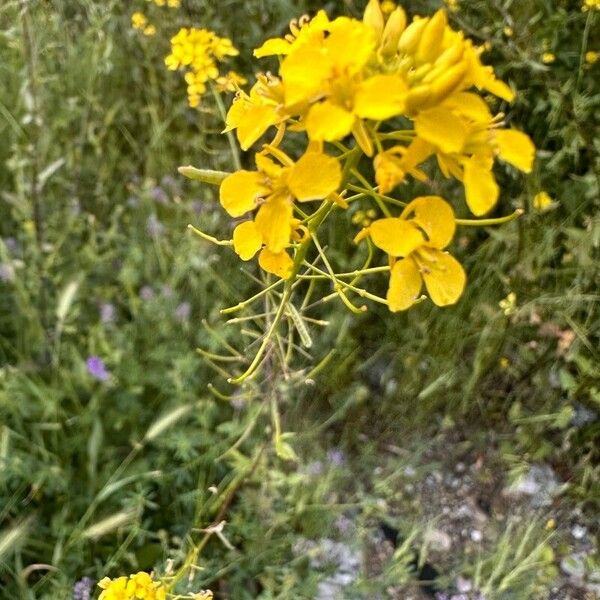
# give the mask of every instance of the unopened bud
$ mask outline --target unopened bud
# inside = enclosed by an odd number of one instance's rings
[[[374,30],[378,39],[380,39],[383,33],[385,22],[383,12],[382,12],[379,0],[370,0],[365,10],[363,17],[363,23]]]
[[[390,15],[383,31],[383,37],[381,45],[381,52],[384,57],[393,56],[397,51],[399,41],[402,34],[406,27],[407,19],[405,11],[401,7],[397,7]]]

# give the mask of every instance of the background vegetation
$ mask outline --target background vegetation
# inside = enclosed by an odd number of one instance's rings
[[[211,587],[219,598],[291,598],[446,597],[469,585],[489,598],[591,598],[600,583],[597,516],[600,508],[600,310],[600,63],[585,62],[586,51],[600,51],[600,13],[582,12],[579,0],[466,1],[450,17],[480,43],[490,43],[486,58],[520,93],[507,118],[533,137],[539,150],[535,173],[527,179],[499,170],[503,193],[499,214],[521,206],[526,213],[518,222],[463,238],[459,256],[472,281],[458,306],[440,311],[426,303],[397,316],[375,307],[359,318],[332,304],[322,315],[331,325],[313,333],[317,358],[336,348],[334,359],[311,385],[282,389],[284,430],[301,433],[292,440],[299,460],[286,462],[274,454],[262,403],[246,401],[243,392],[224,400],[207,388],[210,382],[225,394],[234,393],[195,348],[218,351],[224,340],[243,345],[239,326],[226,326],[218,310],[241,300],[255,285],[233,256],[190,237],[184,227],[190,222],[215,233],[227,227],[213,189],[185,183],[175,171],[182,163],[227,169],[231,160],[219,113],[210,97],[199,111],[187,109],[182,78],[163,67],[170,35],[183,25],[205,26],[231,38],[242,52],[235,66],[246,74],[257,70],[250,53],[265,37],[284,32],[290,18],[324,6],[316,1],[257,0],[216,2],[184,0],[181,10],[168,12],[141,1],[5,0],[0,7],[0,597],[69,599],[76,580],[179,565],[210,523],[226,519],[225,543],[214,535],[200,553],[193,587]],[[150,38],[131,28],[130,15],[135,9],[147,11],[160,30]],[[324,2],[329,13],[361,15],[364,1]],[[405,3],[409,13],[430,12],[440,4],[432,0]],[[94,377],[85,362],[99,356],[110,375]],[[547,210],[537,210],[532,199],[543,189],[555,200]],[[436,184],[447,193],[462,193],[441,181]]]

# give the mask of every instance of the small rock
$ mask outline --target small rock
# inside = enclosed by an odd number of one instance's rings
[[[482,542],[483,536],[481,532],[481,531],[475,529],[471,531],[470,536],[471,540],[476,543]]]
[[[587,528],[583,526],[577,524],[572,527],[571,532],[572,536],[577,540],[581,540],[585,537],[587,532]]]
[[[561,486],[554,472],[550,466],[543,464],[541,465],[531,465],[529,471],[519,478],[511,485],[503,490],[503,495],[510,497],[527,496],[531,497],[531,505],[536,508],[548,506],[552,503],[553,499],[561,490]]]
[[[561,560],[560,565],[561,570],[570,577],[578,581],[580,581],[584,579],[586,571],[585,564],[585,555],[581,553],[577,553],[566,557]]]
[[[441,530],[437,529],[433,529],[426,532],[425,537],[425,541],[433,551],[434,550],[442,552],[446,552],[450,550],[452,546],[452,542],[451,538],[448,534]]]

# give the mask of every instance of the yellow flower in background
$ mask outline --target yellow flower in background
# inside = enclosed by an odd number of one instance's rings
[[[216,79],[216,83],[217,91],[234,93],[240,91],[241,86],[245,85],[247,83],[247,79],[238,73],[234,71],[230,71],[226,74],[221,76]]]
[[[144,572],[139,572],[128,577],[120,577],[113,580],[107,577],[101,580],[98,585],[103,591],[100,593],[99,600],[166,600],[166,588],[159,582],[155,582],[149,574]]]
[[[133,28],[140,30],[144,29],[148,25],[148,21],[146,16],[142,13],[138,11],[139,12],[134,12],[131,16],[131,23]]]
[[[513,28],[509,26],[506,26],[503,28],[503,32],[506,37],[512,37],[514,33]]]
[[[444,0],[444,2],[448,9],[452,12],[456,12],[460,9],[460,5],[459,0]]]
[[[301,224],[294,217],[294,201],[305,202],[327,198],[337,190],[341,181],[341,167],[336,159],[321,152],[310,149],[295,163],[280,151],[276,153],[282,164],[277,163],[264,153],[256,154],[257,171],[238,171],[225,178],[220,187],[220,202],[229,215],[236,218],[258,209],[253,221],[244,221],[235,228],[233,236],[234,249],[242,260],[250,260],[260,250],[259,263],[262,269],[283,278],[289,277],[293,262],[286,250]]]
[[[504,315],[509,316],[515,313],[516,309],[517,296],[514,292],[510,292],[507,297],[500,301],[499,304],[500,309],[503,311]]]
[[[599,10],[600,12],[600,0],[584,0],[582,5],[582,9],[585,13],[586,12],[590,10]]]
[[[381,8],[382,12],[384,15],[388,15],[392,13],[397,7],[397,4],[392,0],[384,0],[381,4]]]
[[[165,64],[169,70],[186,70],[185,78],[188,88],[188,102],[191,107],[197,107],[200,103],[201,97],[206,91],[207,83],[212,80],[218,80],[220,76],[218,63],[231,56],[236,56],[238,52],[229,39],[219,37],[212,31],[206,29],[188,28],[182,28],[171,40],[171,52],[165,59]]]
[[[594,65],[600,58],[600,53],[595,51],[587,51],[585,55],[585,62],[589,65]]]
[[[551,64],[555,62],[556,58],[556,56],[551,52],[544,52],[542,55],[542,62],[545,64]]]
[[[156,27],[152,24],[148,24],[143,30],[143,34],[147,36],[152,36],[156,34]]]
[[[533,205],[535,209],[543,212],[547,210],[552,206],[553,201],[547,192],[543,191],[535,195],[533,201]]]
[[[387,253],[390,258],[391,268],[390,280],[387,298],[389,309],[393,312],[408,310],[419,298],[424,284],[433,302],[440,307],[456,303],[462,294],[466,281],[466,275],[459,262],[443,250],[452,241],[456,226],[453,208],[442,198],[437,196],[426,196],[417,198],[408,204],[399,218],[385,218],[375,221],[356,237],[358,241],[369,235],[375,246]]]

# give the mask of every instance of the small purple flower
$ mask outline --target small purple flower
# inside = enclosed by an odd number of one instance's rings
[[[19,253],[19,245],[17,240],[13,237],[8,237],[3,240],[6,247],[9,252],[13,255],[15,255]]]
[[[332,448],[327,453],[327,459],[330,464],[334,466],[339,466],[343,465],[346,461],[345,455],[343,451],[337,448]]]
[[[141,288],[141,289],[139,294],[141,299],[144,301],[148,301],[152,299],[154,296],[154,291],[150,286],[146,285]]]
[[[150,192],[150,197],[156,202],[160,204],[165,205],[169,203],[169,197],[163,188],[159,186],[155,186]]]
[[[199,214],[203,211],[205,207],[205,203],[203,201],[199,200],[192,200],[190,204],[191,209],[195,214]]]
[[[107,370],[104,361],[100,357],[96,356],[91,356],[87,359],[86,364],[87,370],[90,376],[101,382],[106,382],[110,378],[110,374]]]
[[[175,311],[175,317],[178,321],[183,322],[188,322],[191,312],[191,306],[189,302],[185,301],[178,305]]]
[[[180,190],[179,182],[175,178],[170,175],[164,175],[161,180],[161,186],[162,186],[176,192]]]
[[[116,314],[116,310],[114,304],[107,302],[102,302],[99,309],[100,315],[100,319],[103,324],[109,324],[114,322]]]
[[[94,582],[90,577],[84,577],[78,581],[74,584],[72,592],[72,596],[73,600],[91,600],[92,594],[92,589]]]
[[[149,236],[155,238],[161,237],[164,234],[165,227],[153,212],[148,218],[146,222],[146,230]]]

